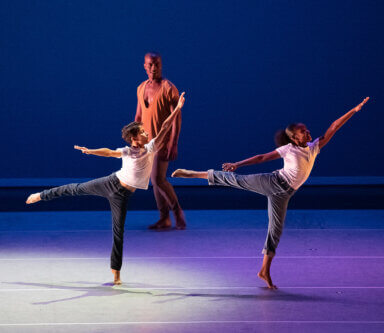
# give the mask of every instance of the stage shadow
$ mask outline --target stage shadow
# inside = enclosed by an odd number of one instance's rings
[[[33,302],[34,305],[45,305],[90,297],[94,297],[117,296],[125,294],[149,296],[153,297],[164,298],[155,301],[155,303],[165,303],[172,302],[192,297],[196,297],[209,298],[213,301],[218,301],[230,298],[244,300],[271,301],[302,302],[325,301],[340,302],[334,298],[315,295],[306,295],[298,293],[291,293],[281,289],[271,290],[264,287],[257,288],[253,293],[233,293],[233,289],[230,293],[219,293],[213,287],[211,292],[188,292],[168,291],[165,289],[181,289],[181,287],[163,286],[158,286],[138,283],[130,284],[123,284],[119,286],[114,286],[110,282],[99,285],[88,286],[93,283],[85,282],[71,282],[64,284],[20,282],[3,282],[3,283],[22,286],[30,286],[38,288],[65,290],[79,292],[84,292],[80,295],[42,302]],[[87,284],[84,286],[75,286],[72,284]]]
[[[152,292],[143,290],[118,289],[114,287],[112,283],[107,283],[90,287],[91,286],[76,286],[57,284],[39,283],[17,282],[2,282],[4,283],[16,285],[29,286],[44,288],[49,289],[53,289],[73,291],[85,292],[81,295],[49,301],[43,302],[35,302],[31,304],[38,305],[45,305],[53,303],[68,301],[89,297],[94,297],[117,296],[123,294],[141,294],[152,295]]]

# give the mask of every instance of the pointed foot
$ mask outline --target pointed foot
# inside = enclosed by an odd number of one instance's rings
[[[26,203],[27,204],[32,204],[37,202],[41,200],[41,198],[40,193],[36,193],[32,194],[27,198]]]
[[[193,171],[188,170],[184,169],[177,169],[172,173],[171,177],[178,178],[190,178],[192,175]]]

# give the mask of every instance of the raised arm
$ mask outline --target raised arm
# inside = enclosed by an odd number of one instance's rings
[[[362,102],[332,123],[331,125],[326,132],[319,140],[319,145],[320,149],[325,146],[339,129],[356,113],[361,110],[361,109],[365,103],[369,100],[369,97],[366,97]]]
[[[88,149],[88,148],[75,145],[74,148],[81,151],[83,154],[100,156],[105,157],[111,157],[120,158],[121,156],[121,152],[119,151],[113,150],[106,148],[92,149]]]
[[[185,92],[183,92],[180,96],[178,103],[176,107],[173,111],[163,123],[161,128],[158,134],[155,138],[155,143],[157,147],[157,149],[159,149],[165,144],[164,140],[166,136],[166,135],[172,127],[172,125],[175,119],[180,113],[185,101],[184,94],[185,96]]]
[[[253,157],[237,162],[233,163],[223,163],[222,168],[225,171],[234,171],[238,168],[244,166],[263,163],[266,162],[277,159],[281,157],[279,153],[275,150],[274,151],[267,153],[253,156]]]

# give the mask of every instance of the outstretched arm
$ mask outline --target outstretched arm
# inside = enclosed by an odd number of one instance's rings
[[[119,158],[121,157],[121,153],[120,151],[112,150],[107,148],[93,149],[88,149],[88,148],[75,145],[74,148],[81,151],[83,154],[87,154],[105,157],[112,157]]]
[[[171,113],[168,117],[163,123],[161,128],[158,134],[155,138],[155,144],[158,150],[159,149],[165,144],[164,140],[166,136],[166,135],[172,127],[172,125],[175,119],[180,113],[185,101],[184,94],[185,96],[185,92],[183,92],[180,96],[178,103],[176,107]]]
[[[324,135],[324,136],[320,137],[319,141],[319,145],[320,149],[325,146],[339,129],[356,113],[361,110],[362,106],[369,100],[369,97],[366,97],[362,102],[335,121],[333,122]]]
[[[234,171],[238,168],[244,166],[263,163],[266,162],[277,159],[281,157],[279,153],[275,150],[274,151],[267,153],[253,156],[253,157],[237,162],[233,163],[223,163],[222,167],[224,171]]]

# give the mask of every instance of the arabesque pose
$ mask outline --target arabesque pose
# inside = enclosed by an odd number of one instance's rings
[[[208,180],[209,185],[217,185],[228,186],[259,193],[268,197],[268,214],[269,220],[267,236],[262,253],[264,254],[263,262],[258,277],[265,281],[269,289],[277,288],[272,282],[270,271],[271,264],[282,233],[289,200],[293,195],[308,178],[312,169],[316,157],[320,151],[330,140],[337,131],[356,113],[361,110],[362,106],[369,100],[367,96],[362,102],[338,119],[332,123],[324,135],[312,141],[310,133],[306,126],[301,123],[295,123],[290,125],[284,130],[277,133],[275,138],[278,148],[271,152],[254,156],[250,158],[234,163],[224,163],[222,167],[224,171],[198,171],[179,169],[172,174],[173,177],[194,178],[202,178]],[[240,175],[233,172],[239,167],[267,162],[283,157],[285,167],[271,173],[260,174]]]
[[[93,195],[107,198],[110,204],[112,215],[113,245],[111,255],[111,268],[114,275],[114,284],[121,284],[120,275],[120,270],[122,265],[124,228],[127,209],[127,204],[130,197],[136,189],[147,189],[155,155],[166,143],[165,139],[173,124],[175,119],[180,113],[185,101],[184,96],[182,92],[176,107],[173,111],[163,123],[156,137],[149,141],[148,136],[141,122],[133,122],[122,128],[122,137],[130,146],[113,150],[107,148],[93,149],[89,149],[85,147],[74,146],[74,148],[80,150],[85,154],[95,155],[105,157],[109,157],[122,158],[122,167],[118,172],[114,173],[109,176],[96,179],[83,183],[74,183],[53,188],[37,193],[31,194],[26,201],[27,204],[35,203],[41,200],[51,200],[63,196]]]

